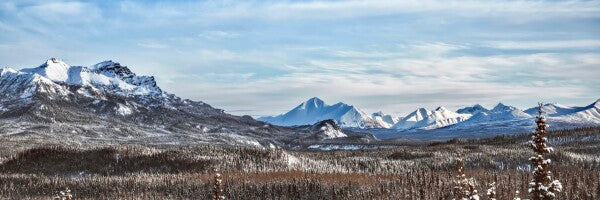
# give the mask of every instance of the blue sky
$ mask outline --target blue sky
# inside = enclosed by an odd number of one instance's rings
[[[128,66],[138,74],[155,76],[163,89],[185,98],[203,101],[234,114],[264,115],[279,114],[316,95],[331,104],[341,101],[355,105],[368,112],[382,111],[402,116],[419,107],[434,108],[441,105],[453,109],[477,103],[490,107],[499,102],[523,108],[533,106],[537,101],[556,102],[568,105],[587,105],[600,97],[600,1],[433,1],[429,0],[385,1],[99,1],[5,1],[0,2],[0,66],[19,68],[37,66],[50,57],[62,58],[72,65],[91,65],[104,60],[113,60]]]

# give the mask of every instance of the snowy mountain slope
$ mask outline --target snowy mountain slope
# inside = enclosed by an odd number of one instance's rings
[[[565,122],[574,123],[585,125],[600,125],[600,98],[598,100],[591,104],[587,106],[583,107],[567,107],[562,109],[558,109],[557,113],[562,113],[562,115],[557,114],[549,115],[549,120],[553,120]]]
[[[419,108],[411,113],[404,117],[390,128],[399,129],[409,129],[413,127],[417,122],[424,120],[426,120],[427,116],[431,115],[432,112],[427,109],[423,108]]]
[[[20,137],[71,138],[75,141],[95,141],[112,142],[133,140],[162,143],[172,143],[207,142],[248,145],[259,144],[281,144],[278,140],[296,132],[292,128],[277,127],[255,120],[248,116],[233,116],[202,102],[183,99],[163,91],[157,85],[152,76],[139,76],[132,72],[127,67],[111,61],[105,61],[89,67],[71,66],[58,59],[50,59],[38,67],[16,70],[4,67],[0,72],[0,136],[16,135]]]
[[[422,129],[426,130],[439,128],[458,123],[466,120],[472,115],[468,114],[460,114],[449,110],[444,107],[438,107],[435,111],[430,111],[424,108],[420,108],[405,117],[393,126],[392,128],[403,130],[412,129]]]
[[[385,114],[381,111],[378,112],[376,112],[371,115],[371,118],[377,122],[377,123],[382,125],[382,128],[390,128],[400,120],[403,118],[393,116]]]
[[[320,137],[324,139],[347,137],[347,136],[344,132],[343,134],[341,127],[338,126],[334,120],[323,120],[312,125],[310,129],[312,133],[316,134]]]
[[[546,104],[542,106],[542,110],[546,116],[550,116],[551,117],[565,115],[581,111],[585,109],[585,107],[571,107],[556,103],[551,103],[553,104]],[[538,113],[537,107],[533,107],[523,111],[533,116],[537,115]]]
[[[499,103],[491,110],[487,111],[482,111],[475,114],[463,123],[460,124],[474,124],[483,122],[496,121],[501,121],[521,119],[530,118],[534,117],[530,115],[513,106],[509,106]]]
[[[287,113],[276,116],[258,118],[258,120],[278,125],[285,126],[306,125],[313,124],[322,120],[331,119],[335,120],[340,126],[345,127],[374,128],[380,128],[385,127],[385,124],[380,124],[374,120],[369,115],[353,106],[342,103],[341,102],[333,105],[329,105],[317,97],[314,97],[302,103]]]

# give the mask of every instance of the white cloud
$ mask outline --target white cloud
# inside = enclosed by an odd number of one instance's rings
[[[240,35],[239,33],[222,31],[220,30],[214,30],[210,31],[203,31],[202,33],[198,34],[198,36],[203,38],[210,39],[230,38],[234,38],[239,36]]]
[[[524,49],[545,50],[568,49],[585,49],[600,48],[600,40],[595,40],[589,39],[591,40],[557,40],[535,41],[501,41],[487,42],[488,47],[503,49]]]
[[[151,49],[162,49],[169,48],[169,46],[167,45],[154,42],[140,42],[136,44],[138,45],[138,46]]]
[[[71,23],[90,22],[101,17],[101,13],[99,8],[97,8],[94,4],[74,1],[66,2],[54,1],[56,2],[47,2],[39,4],[35,4],[30,6],[25,6],[19,13],[20,17],[26,18],[27,17],[33,17],[40,21],[44,21],[50,23],[55,23],[59,24],[66,23]]]
[[[432,58],[420,60],[397,59],[381,62],[379,68],[383,73],[375,73],[365,72],[366,68],[358,68],[362,63],[350,64],[324,61],[310,62],[300,70],[285,75],[229,85],[204,83],[178,90],[177,93],[190,94],[192,98],[205,100],[221,107],[234,110],[250,109],[246,114],[260,115],[277,114],[282,110],[288,109],[305,98],[315,96],[352,103],[370,112],[380,110],[397,113],[405,113],[415,109],[415,105],[433,108],[442,105],[452,108],[477,103],[494,103],[500,101],[517,101],[526,97],[536,97],[548,99],[581,97],[592,98],[595,94],[589,89],[580,84],[600,84],[596,77],[600,76],[600,71],[589,71],[589,66],[600,66],[600,60],[593,58],[600,55],[579,55],[572,57],[553,54],[534,54],[530,55],[476,57]],[[242,97],[244,102],[243,106],[235,102]],[[192,94],[200,89],[202,93]],[[378,96],[386,100],[377,100]],[[523,107],[528,105],[518,104]]]

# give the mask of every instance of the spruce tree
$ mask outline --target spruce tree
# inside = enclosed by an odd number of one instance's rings
[[[531,162],[533,169],[533,178],[529,184],[529,192],[532,200],[548,200],[556,198],[556,194],[562,190],[562,186],[559,180],[552,180],[551,173],[548,169],[551,159],[544,159],[544,154],[551,153],[554,149],[548,146],[546,136],[547,130],[546,120],[543,114],[542,108],[543,104],[539,102],[538,109],[538,115],[535,122],[537,126],[535,131],[533,134],[531,144],[532,149],[537,155],[529,159]]]
[[[479,200],[479,197],[478,192],[475,188],[475,180],[472,178],[468,179],[464,173],[463,168],[464,170],[464,164],[461,153],[457,151],[456,167],[456,171],[457,173],[455,182],[456,186],[454,188],[454,196],[455,196],[454,200]]]

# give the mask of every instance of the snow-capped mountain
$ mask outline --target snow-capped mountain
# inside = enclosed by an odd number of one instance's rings
[[[385,114],[381,111],[372,113],[371,118],[374,120],[379,124],[382,125],[382,128],[390,128],[400,120],[401,120],[401,118],[387,114]]]
[[[399,129],[409,129],[411,128],[418,122],[426,119],[432,112],[425,108],[420,108],[410,113],[399,121],[390,128]]]
[[[314,97],[302,103],[287,113],[276,116],[262,117],[257,120],[283,126],[308,125],[313,124],[320,121],[328,119],[333,119],[342,127],[374,128],[382,128],[386,126],[386,124],[381,124],[374,120],[369,115],[355,107],[340,102],[333,105],[328,105],[322,100],[316,97]]]
[[[424,108],[420,108],[411,113],[395,124],[392,128],[403,130],[412,129],[422,129],[426,130],[439,128],[458,123],[466,120],[472,115],[468,114],[462,114],[454,112],[449,110],[444,107],[438,107],[435,111],[430,111]]]
[[[572,123],[587,124],[600,124],[600,98],[598,100],[591,104],[587,106],[583,107],[572,107],[562,106],[558,107],[555,103],[554,105],[543,106],[541,110],[549,110],[543,112],[548,112],[549,120],[553,120]]]
[[[542,106],[542,110],[545,115],[548,116],[552,117],[556,116],[565,115],[577,112],[585,109],[585,107],[571,107],[556,103],[552,103],[550,104],[546,104]],[[537,107],[533,107],[523,111],[528,114],[534,116],[538,114],[538,109]]]
[[[209,142],[258,145],[277,143],[276,138],[293,133],[292,129],[281,127],[274,127],[246,116],[241,117],[230,115],[203,102],[183,99],[160,89],[152,76],[138,76],[127,67],[112,61],[106,61],[88,67],[80,66],[71,66],[58,59],[49,59],[38,67],[15,70],[7,67],[0,71],[0,136],[16,134],[23,137],[68,138],[78,141],[84,141],[87,137],[95,140],[114,141],[135,140],[162,143],[169,142],[186,143]]]
[[[344,133],[343,133],[341,128],[334,120],[328,119],[330,120],[324,120],[316,123],[311,126],[310,129],[312,133],[323,139],[328,139],[346,137],[348,136]]]
[[[530,115],[517,108],[512,106],[508,106],[501,103],[498,103],[492,110],[486,111],[482,111],[475,114],[467,120],[466,119],[465,123],[477,123],[489,121],[500,121],[520,119],[530,118],[534,117]]]
[[[478,104],[476,104],[474,105],[469,107],[465,107],[457,110],[456,112],[460,114],[472,114],[470,115],[476,114],[480,112],[488,112],[489,110]]]

